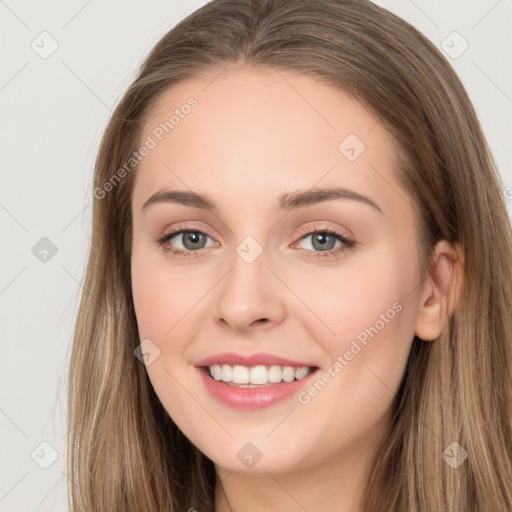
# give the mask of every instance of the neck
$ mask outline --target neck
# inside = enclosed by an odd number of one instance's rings
[[[270,511],[291,512],[304,512],[304,510],[321,510],[325,512],[360,512],[361,502],[376,451],[367,446],[362,449],[352,450],[352,453],[334,454],[331,459],[315,466],[291,472],[275,474],[266,471],[257,473],[253,472],[234,472],[216,466],[217,480],[215,499],[215,512],[266,512]]]

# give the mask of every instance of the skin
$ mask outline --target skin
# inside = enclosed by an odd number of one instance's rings
[[[141,141],[193,95],[199,104],[139,163],[133,193],[132,287],[140,339],[150,338],[161,354],[146,368],[152,384],[165,409],[188,438],[214,462],[221,480],[216,495],[216,511],[311,510],[356,511],[380,440],[388,428],[393,397],[398,390],[414,335],[432,341],[445,325],[451,285],[449,255],[453,248],[441,241],[434,251],[435,272],[422,282],[412,200],[396,181],[393,140],[372,114],[350,96],[304,75],[233,66],[226,71],[183,82],[165,92],[150,111]],[[325,372],[361,332],[371,326],[397,302],[403,307],[307,405],[299,402],[296,396],[262,410],[241,410],[221,404],[206,391],[193,363],[220,352],[265,352],[309,362]],[[285,212],[278,209],[278,199],[282,194],[328,186],[342,186],[372,199],[383,212],[355,199],[331,200]],[[193,258],[174,256],[155,241],[160,236],[183,227],[204,231],[209,238]],[[150,196],[162,190],[182,190],[208,194],[218,209],[215,213],[177,203],[157,203],[141,211]],[[323,251],[313,244],[314,231],[327,226],[356,241],[356,245],[323,259],[314,256]],[[348,134],[355,134],[367,147],[355,161],[349,161],[337,148]],[[250,234],[264,251],[250,264],[235,252],[238,245]],[[263,455],[255,465],[248,469],[236,455],[250,441]],[[183,235],[178,235],[166,244],[187,251]],[[344,244],[336,241],[334,250]]]

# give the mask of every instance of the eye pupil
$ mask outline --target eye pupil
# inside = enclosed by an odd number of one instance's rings
[[[336,239],[330,235],[326,233],[317,233],[313,235],[313,246],[315,249],[328,250],[332,250],[336,241]],[[319,243],[319,245],[316,244]]]
[[[184,246],[188,249],[198,249],[197,244],[200,244],[200,242],[204,242],[204,234],[199,232],[191,232],[193,231],[189,232],[183,233],[183,242]],[[187,242],[191,242],[191,246],[187,246]],[[203,247],[198,247],[201,248]]]

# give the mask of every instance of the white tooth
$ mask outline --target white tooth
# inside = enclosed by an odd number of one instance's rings
[[[269,383],[280,383],[283,378],[283,376],[282,367],[278,365],[273,365],[269,367],[268,375],[268,379]]]
[[[222,380],[225,382],[231,382],[232,380],[232,368],[231,366],[227,364],[223,364],[222,367]]]
[[[249,384],[249,368],[245,367],[246,366],[235,365],[232,369],[232,382],[236,384]]]
[[[210,370],[211,370],[212,375],[215,380],[221,380],[222,378],[222,370],[220,365],[214,364],[216,365],[211,366]]]
[[[285,366],[283,370],[283,380],[286,382],[290,382],[294,380],[295,376],[295,368],[290,366]]]
[[[265,366],[260,365],[250,368],[250,374],[249,378],[250,384],[268,384],[268,372]]]
[[[298,379],[304,378],[306,376],[310,373],[310,368],[308,367],[300,367],[296,369],[295,374],[295,378]]]

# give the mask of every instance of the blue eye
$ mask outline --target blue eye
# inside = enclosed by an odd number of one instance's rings
[[[178,257],[195,257],[200,250],[207,247],[206,242],[209,236],[201,230],[193,229],[180,229],[164,235],[155,241],[167,252],[169,252]],[[301,233],[300,241],[312,236],[311,245],[312,249],[304,250],[308,253],[312,253],[311,256],[316,258],[331,257],[347,249],[355,246],[356,242],[335,230],[326,228]],[[184,248],[177,248],[169,241],[181,234],[181,243]],[[335,248],[336,242],[338,242],[342,245]]]
[[[167,234],[156,240],[163,248],[166,252],[170,252],[176,255],[181,256],[192,257],[201,249],[205,248],[205,242],[206,238],[209,238],[207,234],[199,230],[188,230],[182,229]],[[167,243],[174,238],[179,236],[177,235],[181,235],[181,242],[184,248],[185,249],[177,249]]]
[[[331,257],[347,249],[356,245],[356,242],[335,230],[327,228],[311,231],[310,231],[305,234],[301,233],[303,235],[300,240],[304,240],[309,237],[311,237],[311,245],[313,249],[311,256],[316,258]],[[334,248],[336,242],[340,242],[341,246]]]

